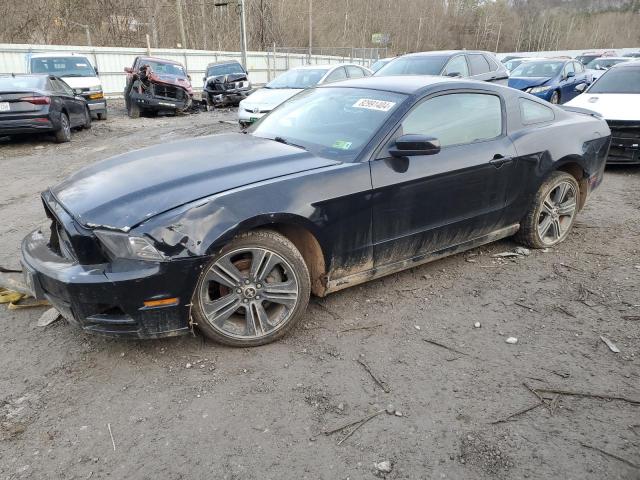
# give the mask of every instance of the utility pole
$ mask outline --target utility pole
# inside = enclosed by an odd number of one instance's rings
[[[309,0],[309,19],[308,17],[309,25],[309,64],[311,64],[312,50],[313,29],[312,12],[312,6],[313,0]]]
[[[176,8],[177,12],[180,31],[182,47],[184,49],[187,47],[186,42],[186,38],[184,25],[182,7],[181,0],[176,0]]]
[[[245,6],[245,0],[238,0],[238,4],[240,11],[240,18],[241,40],[241,46],[242,64],[246,71],[247,67],[247,42],[246,29]]]

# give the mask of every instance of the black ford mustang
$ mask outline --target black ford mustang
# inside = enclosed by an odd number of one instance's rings
[[[577,214],[602,179],[611,134],[606,122],[589,111],[558,108],[520,91],[482,82],[420,76],[364,78],[307,90],[287,101],[244,133],[225,134],[155,146],[121,155],[85,168],[42,195],[45,211],[51,221],[51,232],[33,231],[22,243],[26,279],[38,297],[49,299],[69,320],[94,333],[148,338],[185,333],[194,325],[211,338],[230,345],[255,346],[281,338],[303,316],[311,292],[319,296],[515,234],[525,244],[535,248],[553,246],[567,237]]]

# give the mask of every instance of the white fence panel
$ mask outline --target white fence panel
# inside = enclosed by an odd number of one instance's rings
[[[27,53],[69,53],[73,52],[86,55],[97,68],[106,94],[120,94],[124,89],[126,78],[124,68],[132,65],[136,56],[147,55],[147,50],[142,48],[98,47],[16,44],[0,44],[0,74],[15,73],[25,73],[27,68],[26,58]],[[182,62],[191,76],[194,89],[201,89],[206,66],[210,63],[225,60],[241,60],[240,52],[164,49],[152,49],[150,55]],[[247,68],[253,83],[259,85],[265,84],[276,75],[296,66],[305,65],[309,59],[308,55],[277,52],[274,59],[274,52],[253,52],[247,52]],[[348,57],[312,55],[311,64],[332,64],[351,61]],[[353,62],[369,67],[370,59],[353,58]]]

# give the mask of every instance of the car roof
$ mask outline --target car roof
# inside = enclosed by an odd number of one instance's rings
[[[214,62],[207,64],[207,69],[213,66],[229,64],[239,64],[241,63],[237,60],[226,60],[222,61]]]
[[[487,54],[494,55],[490,52],[478,50],[442,50],[440,51],[416,52],[403,55],[401,57],[415,57],[438,56],[450,56],[456,54],[462,53],[473,54]]]
[[[602,60],[619,60],[630,61],[630,57],[599,57],[593,60],[591,61]]]
[[[29,54],[29,58],[42,58],[55,57],[57,58],[62,57],[81,57],[88,58],[89,55],[72,52],[43,52],[39,53],[33,53]]]
[[[180,62],[172,60],[157,57],[145,56],[139,56],[138,58],[142,61],[148,60],[160,63],[164,63],[178,65],[183,66]]]
[[[329,69],[336,68],[342,66],[354,66],[361,67],[366,69],[366,67],[352,63],[337,63],[335,64],[328,64],[308,65],[304,65],[290,68],[292,70],[307,69]]]
[[[322,85],[317,88],[347,87],[380,90],[411,95],[427,87],[442,84],[451,84],[463,88],[471,86],[476,87],[481,87],[487,90],[495,90],[495,85],[485,82],[467,79],[457,79],[439,76],[419,75],[406,75],[402,76],[373,76],[347,80]]]
[[[622,62],[615,65],[610,68],[613,68],[619,69],[622,68],[629,68],[640,67],[640,60],[631,60],[633,61]]]

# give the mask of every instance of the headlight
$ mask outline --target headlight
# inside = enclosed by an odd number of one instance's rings
[[[151,261],[165,261],[168,259],[161,253],[144,237],[130,236],[124,233],[114,232],[102,230],[93,231],[99,240],[111,255],[115,258],[120,258]]]
[[[99,84],[98,86],[93,86],[89,87],[89,92],[102,92],[102,88]]]
[[[530,89],[529,89],[528,93],[534,94],[538,93],[542,93],[550,90],[553,88],[550,86],[537,86],[539,87],[534,87]]]

